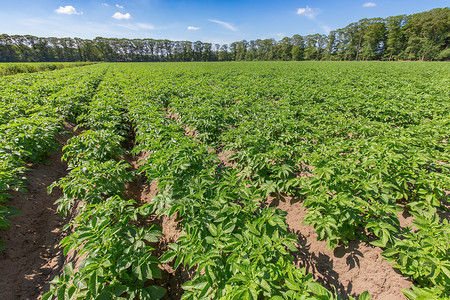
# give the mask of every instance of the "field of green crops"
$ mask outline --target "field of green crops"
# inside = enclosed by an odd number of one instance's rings
[[[46,62],[47,63],[0,63],[0,76],[4,76],[17,74],[22,73],[31,73],[43,71],[50,71],[62,69],[90,65],[94,63],[88,62],[67,62],[63,63],[59,62],[54,62],[50,63]]]
[[[65,253],[76,248],[84,259],[78,269],[68,264],[61,275],[56,277],[44,299],[161,299],[167,291],[161,284],[161,264],[168,263],[174,268],[191,269],[195,274],[183,286],[183,299],[341,299],[334,291],[328,290],[292,262],[291,252],[297,251],[297,236],[289,232],[284,211],[267,204],[268,196],[287,195],[299,199],[307,210],[304,222],[313,227],[329,249],[347,245],[350,240],[360,240],[383,249],[383,257],[413,283],[412,289],[402,291],[410,299],[448,299],[450,295],[450,228],[448,222],[450,183],[450,69],[448,63],[392,62],[238,62],[232,63],[153,63],[101,64],[44,73],[0,77],[0,228],[8,229],[12,215],[21,213],[8,205],[9,191],[26,189],[25,169],[29,163],[39,163],[49,155],[65,121],[76,122],[84,131],[69,140],[62,152],[70,173],[48,188],[60,187],[64,194],[57,202],[59,212],[64,215],[80,203],[76,216],[66,227],[72,233],[61,241]],[[162,228],[146,221],[156,215],[176,216],[180,220],[181,236],[162,253],[158,247]],[[126,184],[139,177],[157,184],[158,194],[148,203],[126,197]],[[413,226],[401,227],[397,213],[405,211],[414,217]],[[141,158],[139,170],[132,169],[126,159],[130,154]],[[362,293],[358,299],[370,299],[369,293]]]

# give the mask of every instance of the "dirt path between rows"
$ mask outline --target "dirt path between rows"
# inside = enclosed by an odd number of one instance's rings
[[[411,281],[393,268],[391,264],[381,257],[382,249],[360,241],[350,241],[348,247],[341,246],[332,251],[328,250],[326,242],[318,240],[318,235],[313,227],[303,224],[307,211],[300,202],[290,197],[286,197],[281,200],[277,199],[273,205],[287,212],[286,220],[290,231],[298,236],[299,251],[292,253],[294,257],[294,263],[300,268],[305,268],[308,273],[312,273],[315,279],[330,290],[335,289],[345,300],[350,296],[357,298],[363,291],[369,291],[372,300],[407,300],[406,296],[400,290],[407,289],[411,288]],[[411,220],[401,219],[406,224]]]
[[[72,135],[62,134],[57,137],[60,147],[50,154],[47,164],[34,165],[25,173],[28,180],[27,194],[16,192],[11,192],[12,198],[7,204],[20,210],[23,214],[11,217],[11,228],[7,231],[0,231],[0,240],[7,242],[8,247],[0,257],[0,299],[5,300],[30,299],[40,299],[43,294],[49,290],[50,282],[54,276],[59,274],[64,264],[64,258],[59,243],[64,235],[62,228],[69,220],[61,217],[56,211],[56,207],[53,203],[63,194],[56,187],[51,195],[47,195],[47,187],[67,174],[67,165],[61,161],[61,148]],[[73,131],[73,125],[65,123],[64,130]]]
[[[184,292],[181,285],[192,279],[195,274],[194,271],[186,270],[180,266],[176,271],[173,267],[175,262],[160,264],[162,278],[154,281],[153,284],[166,288],[166,293],[161,300],[168,300],[181,299]],[[162,234],[157,245],[155,245],[155,251],[153,255],[160,257],[165,251],[169,250],[168,245],[176,242],[181,235],[180,221],[176,215],[170,217],[153,215],[148,218],[141,221],[141,225],[147,227],[154,225],[161,226],[162,230]],[[158,184],[158,180],[150,182],[142,175],[138,175],[134,181],[126,184],[125,198],[130,199],[134,199],[140,205],[151,202],[153,197],[159,193]],[[135,172],[143,162],[151,153],[141,153],[135,156],[128,155],[124,158],[131,166]]]

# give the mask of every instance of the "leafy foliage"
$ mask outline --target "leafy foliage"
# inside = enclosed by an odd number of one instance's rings
[[[388,249],[383,252],[383,257],[394,263],[394,267],[399,269],[402,273],[411,276],[417,285],[423,287],[430,287],[431,289],[415,287],[411,290],[404,291],[410,299],[423,299],[423,297],[430,297],[430,299],[445,298],[450,294],[450,262],[449,260],[450,246],[448,242],[450,238],[450,227],[446,219],[441,221],[435,209],[428,211],[421,210],[412,213],[415,219],[413,225],[417,227],[417,231],[413,231],[411,227],[394,239],[393,243]]]
[[[157,242],[161,233],[160,229],[152,226],[148,228],[136,228],[132,221],[136,222],[138,216],[147,216],[150,211],[145,205],[136,211],[133,201],[125,201],[116,196],[107,199],[101,203],[88,206],[84,212],[77,216],[73,224],[77,226],[73,233],[62,240],[61,244],[64,248],[64,254],[74,250],[79,250],[78,255],[88,254],[75,272],[71,264],[67,265],[62,276],[57,276],[52,282],[52,289],[43,297],[49,299],[52,295],[64,299],[107,299],[123,297],[125,299],[160,299],[165,293],[164,288],[153,285],[146,285],[146,281],[161,277],[161,271],[158,267],[159,261],[151,252],[155,249],[148,244]]]
[[[442,203],[450,186],[449,171],[448,132],[444,129],[448,124],[450,110],[445,89],[447,71],[435,66],[415,66],[415,76],[406,75],[411,65],[383,65],[369,63],[350,67],[345,64],[304,64],[296,66],[292,64],[240,64],[232,67],[197,65],[184,68],[162,69],[154,67],[153,80],[142,78],[142,99],[152,99],[156,104],[139,103],[131,112],[138,132],[136,152],[144,150],[151,154],[142,168],[150,180],[157,178],[163,194],[155,198],[160,212],[171,214],[176,211],[186,219],[186,210],[200,211],[203,205],[210,206],[209,201],[197,207],[190,194],[198,194],[205,198],[207,188],[197,189],[196,185],[213,185],[225,179],[224,175],[211,167],[210,161],[218,160],[208,148],[231,150],[239,179],[248,187],[257,189],[259,199],[278,193],[286,193],[304,199],[304,205],[308,210],[305,222],[315,227],[320,238],[326,240],[330,249],[356,238],[368,241],[377,246],[391,248],[402,232],[398,217],[405,204],[418,210],[430,211],[443,209]],[[421,281],[422,288],[431,287],[434,283]],[[445,231],[441,227],[435,235],[445,237]],[[192,141],[201,142],[200,146],[190,149]],[[242,196],[237,195],[229,198],[239,202]],[[207,224],[203,218],[198,226]],[[134,110],[142,112],[136,116]]]
[[[72,233],[61,241],[66,256],[69,251],[76,251],[78,256],[85,256],[75,271],[71,264],[66,265],[63,275],[53,278],[51,290],[42,298],[75,299],[161,299],[166,292],[164,288],[153,284],[155,279],[161,278],[161,271],[158,266],[160,260],[152,253],[162,230],[155,226],[145,227],[139,226],[139,218],[148,217],[154,210],[154,204],[146,204],[137,208],[137,203],[133,200],[127,200],[123,198],[125,183],[133,180],[136,174],[130,171],[130,166],[121,158],[126,152],[121,143],[124,139],[121,135],[122,119],[100,113],[101,109],[122,110],[126,103],[109,101],[112,95],[107,93],[106,83],[102,82],[99,87],[105,91],[96,95],[85,108],[85,112],[78,117],[84,121],[84,125],[93,128],[71,139],[63,149],[63,159],[68,161],[69,174],[49,187],[49,193],[56,186],[63,188],[63,196],[57,200],[58,210],[64,215],[76,209],[76,203],[82,201],[84,205],[78,208],[77,215],[72,224],[65,227],[72,227]]]
[[[95,84],[84,87],[85,82],[100,81],[104,70],[101,68],[89,71],[71,70],[58,71],[53,73],[27,74],[2,78],[0,82],[0,98],[2,105],[0,109],[0,203],[10,198],[9,190],[24,191],[26,185],[25,164],[44,162],[50,152],[57,148],[56,135],[61,131],[62,121],[70,116],[74,116],[78,114],[76,106],[73,101],[79,102],[78,94],[91,95],[96,88]],[[17,209],[0,206],[0,229],[8,229],[10,222],[5,218],[18,214]],[[72,92],[73,98],[61,96],[66,88]],[[77,84],[73,84],[81,74],[83,79]],[[6,247],[2,241],[2,249]]]
[[[174,267],[195,270],[194,278],[183,285],[186,299],[213,298],[321,299],[340,298],[313,281],[305,270],[295,269],[290,252],[296,250],[296,238],[288,232],[284,212],[264,206],[267,197],[280,193],[298,197],[307,209],[306,223],[312,225],[330,249],[354,239],[369,241],[376,246],[385,248],[384,256],[415,282],[413,288],[403,292],[411,299],[449,297],[448,221],[441,219],[450,184],[449,132],[448,71],[445,64],[335,63],[244,63],[229,65],[192,64],[128,65],[99,65],[80,77],[80,85],[71,83],[72,75],[58,79],[42,74],[5,77],[0,82],[5,107],[0,110],[1,200],[7,200],[7,190],[23,188],[24,163],[41,161],[51,150],[62,119],[76,120],[88,130],[70,140],[63,152],[71,173],[48,188],[61,187],[65,195],[58,201],[60,213],[76,210],[78,215],[72,225],[73,231],[62,243],[66,251],[77,250],[87,255],[78,269],[67,266],[64,274],[54,280],[52,289],[45,297],[58,297],[63,299],[104,297],[160,299],[165,292],[153,282],[159,275],[158,263],[171,263]],[[160,259],[154,256],[154,244],[161,233],[158,227],[143,227],[138,220],[153,213],[181,218],[182,235]],[[150,183],[157,179],[159,193],[148,206],[124,198],[125,183],[135,179],[138,173],[145,175]],[[138,172],[132,172],[123,158],[132,147],[132,154],[145,153]],[[417,230],[401,228],[398,215],[405,207],[413,213]],[[224,151],[232,153],[227,165],[217,153]],[[46,85],[34,82],[48,77]],[[362,293],[359,299],[368,299],[368,293]],[[0,214],[15,213],[5,208]]]

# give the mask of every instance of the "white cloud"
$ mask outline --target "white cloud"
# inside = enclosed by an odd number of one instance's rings
[[[321,10],[314,8],[312,8],[307,5],[305,8],[299,8],[298,7],[297,14],[302,15],[310,19],[315,19],[315,18]]]
[[[376,3],[372,2],[367,2],[362,5],[364,7],[375,7],[376,5]]]
[[[297,13],[298,14],[304,14],[308,11],[311,11],[311,9],[308,5],[306,8],[298,8]]]
[[[209,21],[220,25],[230,30],[234,31],[238,31],[238,29],[234,26],[229,23],[222,21],[213,19],[209,19]]]
[[[119,12],[117,12],[112,15],[112,18],[119,20],[126,19],[131,19],[131,15],[128,13],[123,14]]]
[[[77,12],[75,8],[73,6],[70,5],[66,6],[63,7],[61,5],[59,8],[54,11],[59,14],[64,14],[71,15],[73,14],[80,15],[83,13],[81,12]]]
[[[187,29],[190,30],[200,30],[201,28],[200,27],[188,26]]]
[[[123,9],[124,7],[118,4],[115,5],[115,6],[120,9]]]
[[[101,5],[106,7],[110,7],[110,5],[106,3],[101,3]]]

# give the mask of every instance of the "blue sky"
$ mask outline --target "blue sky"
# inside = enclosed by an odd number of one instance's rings
[[[178,40],[200,41],[224,44],[234,41],[270,38],[278,39],[296,34],[305,35],[317,33],[326,33],[331,30],[341,28],[362,18],[385,17],[402,14],[410,14],[429,10],[433,8],[449,6],[450,0],[405,0],[389,1],[385,0],[339,1],[320,0],[310,1],[212,1],[200,0],[192,1],[134,0],[130,1],[110,0],[70,0],[58,1],[44,0],[36,1],[14,0],[0,0],[0,33],[12,34],[27,34],[42,36],[93,38],[99,36],[121,38],[148,38]]]

